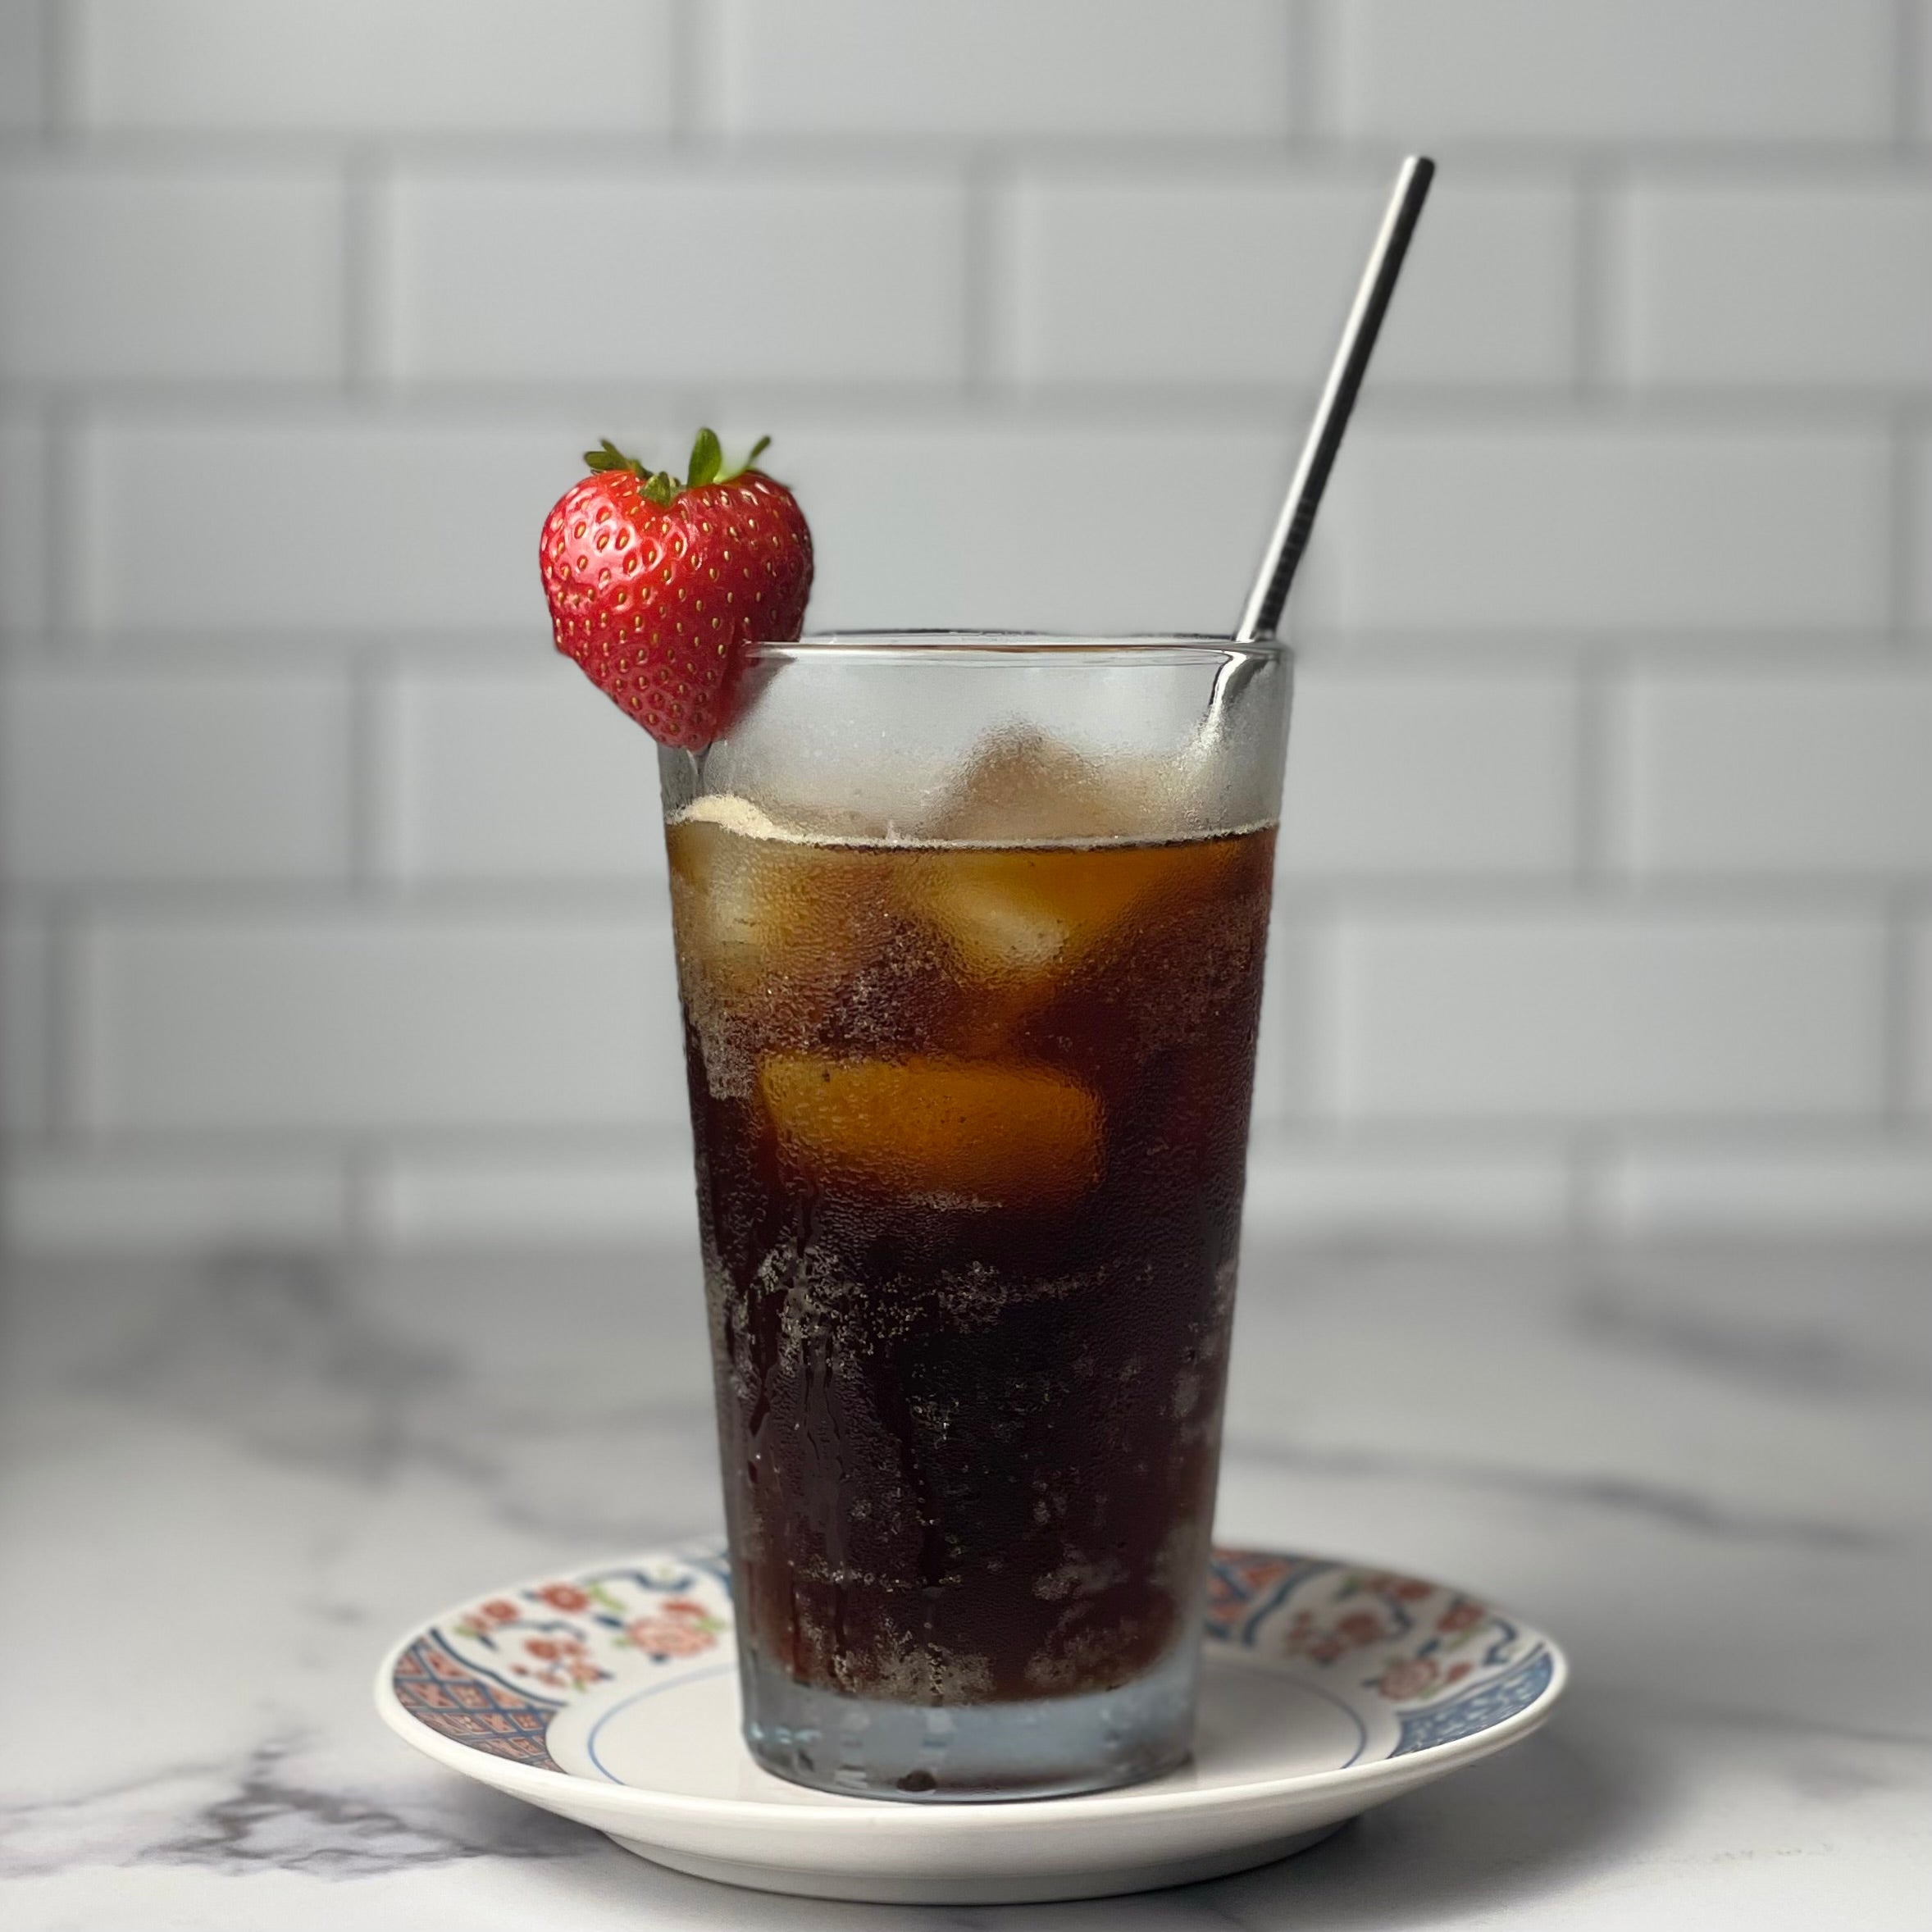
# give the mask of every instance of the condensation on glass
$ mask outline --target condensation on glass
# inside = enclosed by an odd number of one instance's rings
[[[1050,1795],[1151,1777],[1185,1757],[1191,1734],[1291,678],[1287,652],[1202,639],[1085,640],[902,633],[816,640],[759,652],[731,731],[705,752],[660,754],[748,1745],[777,1774],[832,1790],[936,1801]]]

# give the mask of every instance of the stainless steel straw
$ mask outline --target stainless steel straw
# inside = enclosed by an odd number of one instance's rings
[[[1346,323],[1274,534],[1235,634],[1237,643],[1273,637],[1436,169],[1432,159],[1412,155],[1405,161]]]

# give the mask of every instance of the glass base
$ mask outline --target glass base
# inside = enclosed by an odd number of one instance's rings
[[[754,1656],[742,1657],[747,1746],[763,1768],[793,1783],[842,1794],[925,1802],[984,1802],[1064,1796],[1153,1779],[1185,1760],[1191,1748],[1199,1665],[1198,1646],[1187,1643],[1144,1678],[1111,1691],[1049,1699],[952,1707],[921,1707],[849,1696],[798,1684]]]

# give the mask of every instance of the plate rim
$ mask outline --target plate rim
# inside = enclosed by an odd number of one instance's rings
[[[813,1791],[818,1804],[757,1798],[707,1797],[594,1779],[580,1774],[513,1762],[449,1738],[425,1724],[403,1705],[393,1688],[395,1666],[411,1647],[476,1601],[474,1593],[418,1622],[382,1653],[372,1688],[377,1715],[400,1739],[449,1770],[554,1810],[540,1794],[591,1792],[647,1812],[696,1818],[724,1816],[742,1822],[820,1825],[839,1833],[974,1832],[1050,1825],[1055,1820],[1159,1816],[1223,1809],[1392,1782],[1406,1785],[1489,1755],[1542,1726],[1566,1691],[1572,1670],[1565,1651],[1541,1626],[1507,1612],[1520,1629],[1543,1645],[1552,1661],[1551,1679],[1527,1706],[1481,1730],[1401,1754],[1324,1770],[1276,1776],[1237,1785],[1163,1792],[1140,1784],[1053,1798],[929,1805]],[[508,1595],[579,1570],[631,1565],[655,1557],[714,1554],[723,1539],[695,1538],[611,1558],[549,1567],[524,1580],[490,1586],[485,1593]],[[1239,1547],[1260,1554],[1319,1561],[1346,1568],[1386,1570],[1387,1564],[1274,1548],[1246,1541]],[[1282,1661],[1210,1638],[1204,1640],[1254,1668],[1286,1673]]]

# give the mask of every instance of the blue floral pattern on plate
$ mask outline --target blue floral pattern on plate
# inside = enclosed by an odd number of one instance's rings
[[[1545,1640],[1479,1599],[1454,1588],[1387,1570],[1268,1552],[1217,1549],[1210,1565],[1209,1638],[1278,1660],[1296,1659],[1325,1678],[1340,1677],[1336,1690],[1369,1694],[1397,1718],[1400,1729],[1389,1756],[1406,1754],[1490,1729],[1534,1702],[1552,1684],[1555,1661]]]

